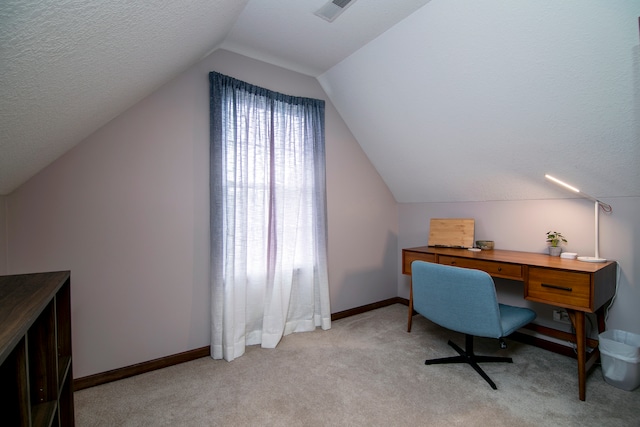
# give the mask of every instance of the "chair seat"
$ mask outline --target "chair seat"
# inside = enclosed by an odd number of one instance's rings
[[[523,326],[531,322],[536,318],[536,314],[534,311],[527,308],[512,306],[503,304],[499,304],[500,318],[503,332],[503,336],[507,336]]]

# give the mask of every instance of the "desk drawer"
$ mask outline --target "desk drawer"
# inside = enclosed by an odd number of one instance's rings
[[[593,311],[591,306],[590,283],[590,275],[587,273],[530,267],[529,270],[529,278],[525,288],[525,298],[540,302],[577,309],[586,309]]]
[[[438,261],[441,264],[473,269],[476,269],[484,271],[494,277],[506,278],[508,279],[523,281],[522,265],[518,264],[512,264],[495,261],[491,261],[449,256],[439,256]]]
[[[419,260],[429,262],[435,262],[435,255],[433,254],[407,251],[403,251],[403,265],[402,274],[411,274],[411,263],[416,260]]]

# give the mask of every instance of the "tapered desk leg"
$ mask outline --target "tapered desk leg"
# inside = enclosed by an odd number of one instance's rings
[[[606,305],[610,304],[608,303],[600,307],[596,312],[596,316],[599,334],[604,332],[606,328],[605,319],[605,305]]]
[[[407,332],[411,332],[412,323],[413,311],[413,300],[412,283],[412,279],[410,275],[410,295],[409,302],[408,315],[408,319]]]
[[[572,321],[575,329],[577,353],[579,388],[579,399],[584,402],[586,398],[586,352],[585,317],[585,313],[581,311],[567,310]]]

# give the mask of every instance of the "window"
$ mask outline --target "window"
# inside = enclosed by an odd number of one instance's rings
[[[285,95],[262,88],[216,73],[211,74],[211,229],[213,327],[212,356],[231,360],[244,352],[244,345],[259,344],[273,348],[284,334],[297,331],[312,330],[317,326],[330,327],[326,247],[326,212],[324,134],[324,101]]]

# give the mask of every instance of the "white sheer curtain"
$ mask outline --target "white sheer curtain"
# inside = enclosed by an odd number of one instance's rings
[[[324,101],[285,95],[255,86],[212,71],[210,75],[211,145],[211,212],[212,358],[230,361],[244,353],[246,345],[260,344],[266,348],[274,348],[283,336],[292,332],[310,331],[320,326],[324,329],[330,328],[330,314],[327,267],[324,126]]]

